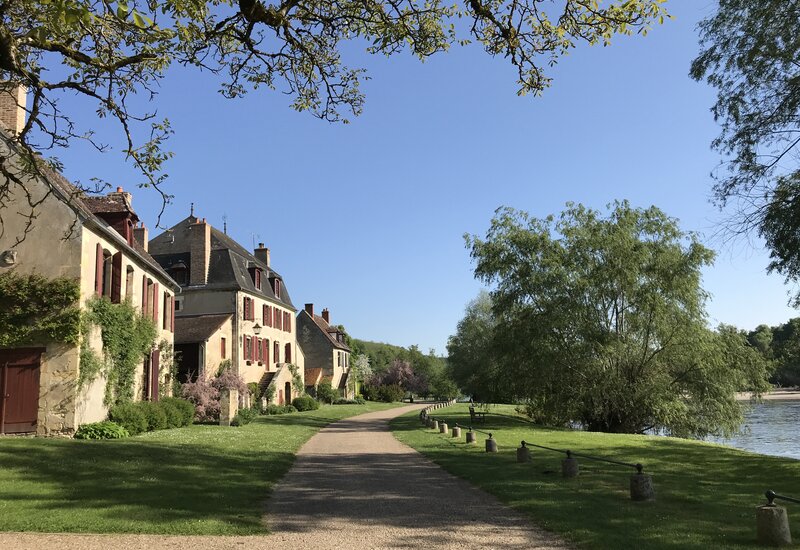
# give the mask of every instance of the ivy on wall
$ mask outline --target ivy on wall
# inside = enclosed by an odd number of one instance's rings
[[[78,281],[64,277],[49,279],[37,274],[20,274],[13,271],[0,272],[0,347],[15,347],[52,342],[76,344],[80,341],[81,327],[81,315],[79,306],[80,290]]]
[[[103,345],[106,380],[105,403],[109,405],[133,400],[134,395],[135,374],[145,355],[153,349],[157,336],[157,329],[154,321],[139,314],[129,301],[115,304],[106,298],[95,297],[87,301],[86,324],[100,326]],[[94,373],[95,378],[100,370]]]

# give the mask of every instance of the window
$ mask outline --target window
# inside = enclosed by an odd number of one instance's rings
[[[275,341],[274,344],[273,351],[275,365],[279,363],[280,346],[279,342]]]
[[[257,269],[254,269],[254,282],[256,289],[261,290],[261,270]]]
[[[254,320],[254,300],[248,297],[244,297],[243,302],[243,320]]]
[[[291,324],[292,316],[289,312],[284,312],[283,330],[287,332],[291,332],[292,331]]]
[[[255,340],[255,359],[260,363],[262,360],[262,342],[260,338],[256,337]]]
[[[263,305],[263,322],[264,326],[272,327],[272,307],[268,305]]]
[[[274,328],[281,329],[282,327],[282,318],[281,316],[282,312],[276,307],[274,307]]]
[[[179,262],[170,269],[169,272],[170,276],[180,285],[184,285],[188,284],[188,270],[186,266],[183,262]]]
[[[251,360],[250,359],[250,350],[251,352],[250,337],[248,336],[244,336],[243,347],[243,353],[245,361]]]
[[[286,363],[291,363],[292,359],[291,346],[290,342],[285,345],[284,359]]]
[[[176,297],[175,300],[175,311],[182,311],[183,309],[183,298],[180,298]]]
[[[274,290],[275,297],[280,299],[281,295],[281,284],[280,279],[276,278],[273,278],[273,292]]]
[[[262,357],[263,362],[267,367],[268,369],[269,365],[269,340],[267,339],[263,339],[262,342]]]
[[[166,293],[164,293],[163,300],[162,328],[166,330],[170,329],[169,321],[171,314],[170,300],[170,296]]]
[[[221,337],[220,340],[220,357],[223,359],[227,358],[226,357],[226,352],[227,354],[226,345],[227,345],[225,337]]]

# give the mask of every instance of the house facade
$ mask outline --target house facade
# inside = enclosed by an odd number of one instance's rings
[[[79,307],[85,309],[87,300],[101,295],[116,304],[127,301],[156,324],[158,342],[170,347],[173,343],[173,309],[175,294],[181,289],[147,252],[142,240],[145,231],[132,207],[132,197],[121,188],[102,197],[88,196],[43,163],[35,170],[23,168],[23,156],[11,137],[22,128],[25,116],[6,105],[1,107],[0,153],[6,160],[5,167],[14,177],[1,176],[9,186],[9,193],[1,203],[2,229],[0,233],[0,273],[37,274],[49,279],[63,277],[77,282],[80,290]],[[81,345],[37,340],[20,346],[0,348],[0,433],[70,434],[84,423],[103,420],[107,417],[106,380],[103,372],[81,386]],[[134,399],[155,399],[170,387],[169,372],[160,368],[160,350],[155,346],[136,368],[133,385]],[[105,355],[99,327],[94,327],[81,337],[97,358]],[[18,213],[30,211],[32,204],[36,204],[36,218],[32,220]],[[9,102],[8,93],[0,93],[0,102]],[[25,101],[22,93],[15,98],[19,102]]]
[[[162,267],[182,286],[182,293],[176,305],[176,349],[180,354],[178,373],[180,382],[212,377],[222,368],[231,367],[248,383],[256,382],[264,389],[274,387],[272,403],[285,404],[303,392],[303,376],[304,358],[297,345],[294,308],[282,276],[271,266],[270,251],[262,243],[251,253],[223,232],[211,226],[206,220],[191,215],[149,242],[149,251]]]
[[[330,313],[328,309],[323,309],[321,316],[314,313],[314,305],[309,303],[297,316],[297,324],[298,342],[305,356],[305,373],[306,389],[309,394],[316,395],[316,389],[320,382],[330,382],[333,388],[337,389],[343,397],[350,399],[355,396],[353,382],[350,378],[350,359],[351,351],[345,342],[344,333],[330,322]]]

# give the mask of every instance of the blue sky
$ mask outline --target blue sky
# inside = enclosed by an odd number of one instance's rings
[[[422,64],[407,54],[389,58],[365,56],[352,47],[349,63],[365,65],[372,79],[363,85],[367,98],[364,113],[349,125],[330,124],[290,109],[288,97],[264,89],[232,102],[219,96],[214,76],[177,69],[166,79],[155,103],[160,115],[169,117],[176,133],[167,146],[176,156],[168,163],[168,192],[175,196],[161,223],[167,227],[188,215],[191,201],[197,214],[219,228],[227,215],[229,233],[248,248],[260,240],[271,248],[273,266],[283,274],[297,308],[308,302],[330,309],[333,323],[343,323],[354,337],[445,351],[446,340],[481,287],[474,279],[463,233],[484,234],[495,209],[503,204],[541,216],[561,211],[568,200],[600,208],[615,199],[627,199],[637,206],[656,205],[680,221],[682,229],[697,232],[719,253],[715,266],[704,271],[704,286],[713,296],[708,306],[710,324],[725,322],[749,329],[761,323],[778,324],[798,314],[787,306],[787,290],[780,277],[766,275],[767,255],[757,240],[726,242],[715,236],[721,215],[710,202],[711,172],[720,159],[708,146],[719,130],[709,111],[715,91],[687,77],[690,62],[698,52],[696,23],[713,10],[714,2],[671,0],[666,4],[676,19],[654,29],[647,37],[618,38],[610,47],[579,47],[550,71],[555,83],[542,97],[516,97],[515,70],[502,58],[491,59],[477,47],[457,47]],[[137,180],[114,151],[101,157],[79,146],[59,154],[68,177],[81,181],[96,175],[131,190]],[[134,189],[134,207],[151,229],[160,205],[153,191]]]

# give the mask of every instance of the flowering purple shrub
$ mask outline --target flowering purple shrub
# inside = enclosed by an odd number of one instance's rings
[[[208,380],[200,378],[195,382],[184,383],[181,387],[181,395],[195,405],[195,419],[201,422],[218,420],[220,415],[220,391],[224,389],[237,389],[241,396],[248,391],[247,385],[241,377],[230,369],[225,369],[218,375]]]

